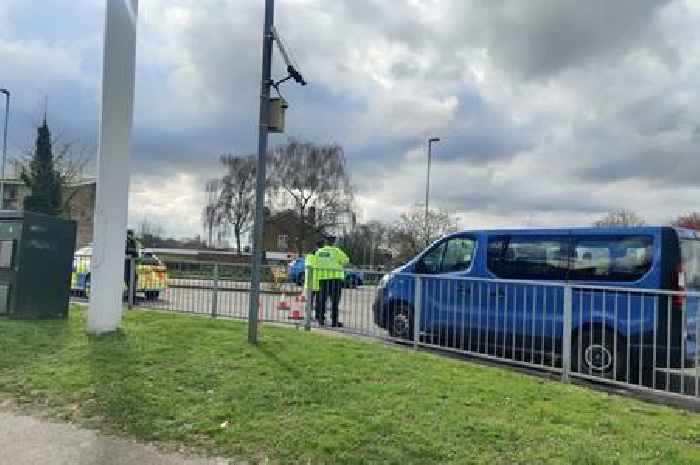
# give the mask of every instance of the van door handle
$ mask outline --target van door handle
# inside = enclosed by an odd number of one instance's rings
[[[505,297],[505,293],[502,289],[498,289],[494,291],[491,291],[490,296],[492,297],[496,297],[500,298]]]
[[[456,287],[456,290],[461,293],[466,294],[470,294],[471,292],[471,286],[468,285],[463,283],[458,283]]]

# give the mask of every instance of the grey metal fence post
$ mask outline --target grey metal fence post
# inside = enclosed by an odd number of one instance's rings
[[[563,317],[562,352],[562,381],[568,382],[571,365],[571,341],[572,319],[572,305],[573,299],[571,286],[567,285],[564,288]]]
[[[417,349],[420,341],[420,332],[421,310],[422,304],[421,300],[422,294],[422,280],[420,276],[415,276],[414,283],[415,288],[414,291],[414,310],[413,315],[414,319],[413,324],[413,343],[414,349]]]
[[[304,290],[305,300],[305,315],[304,328],[307,332],[311,330],[311,319],[313,303],[313,291],[312,287],[313,279],[313,268],[309,267],[305,267],[305,286]]]
[[[695,303],[696,307],[695,336],[695,351],[693,360],[695,369],[695,396],[698,397],[700,393],[700,328],[700,324],[698,324],[697,303]]]
[[[127,292],[127,298],[128,308],[131,309],[133,308],[135,300],[136,286],[136,263],[135,258],[130,256],[129,259],[129,280]]]
[[[218,263],[215,263],[213,269],[213,281],[212,296],[211,313],[211,317],[216,318],[218,314],[218,298],[219,276],[219,267]]]

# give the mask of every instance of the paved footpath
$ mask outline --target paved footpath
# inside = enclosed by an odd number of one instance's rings
[[[0,410],[0,465],[124,465],[128,464],[149,465],[227,465],[231,462],[221,459],[190,458],[177,454],[162,453],[152,446],[123,439],[118,439],[101,436],[95,432],[79,428],[73,425],[54,423],[32,417]]]

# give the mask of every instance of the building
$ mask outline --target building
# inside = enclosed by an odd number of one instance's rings
[[[67,213],[67,217],[77,222],[76,246],[79,247],[90,244],[93,239],[94,215],[94,211],[96,199],[96,179],[92,178],[85,178],[69,186],[64,196],[68,203]],[[6,178],[4,182],[5,204],[5,209],[10,210],[18,210],[22,209],[25,196],[28,194],[28,190],[20,178]]]
[[[311,225],[303,223],[300,219],[298,214],[291,210],[285,210],[280,212],[272,213],[266,209],[265,216],[265,226],[263,236],[263,246],[266,251],[272,251],[296,254],[301,245],[303,254],[314,247],[318,239],[319,235],[318,231]],[[305,237],[303,244],[299,244],[302,233]]]

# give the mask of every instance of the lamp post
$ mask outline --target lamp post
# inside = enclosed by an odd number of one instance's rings
[[[5,109],[4,129],[3,138],[3,147],[2,160],[0,188],[0,209],[5,210],[5,191],[4,193],[5,181],[6,155],[7,149],[7,138],[8,124],[9,114],[10,94],[9,90],[2,88],[4,89],[0,89],[0,93],[4,94],[6,102]]]
[[[270,114],[270,95],[273,82],[271,76],[273,37],[274,0],[266,0],[263,33],[263,53],[260,106],[258,152],[256,168],[256,196],[253,237],[253,251],[251,275],[251,285],[249,297],[248,342],[252,344],[257,344],[257,331],[261,274],[261,269],[263,258],[263,233],[265,186],[265,173]]]
[[[430,175],[431,162],[432,154],[432,144],[440,141],[440,137],[433,137],[428,139],[428,152],[427,175],[426,185],[425,208],[425,222],[426,242],[430,241],[429,240],[428,235],[428,226],[429,204]]]

